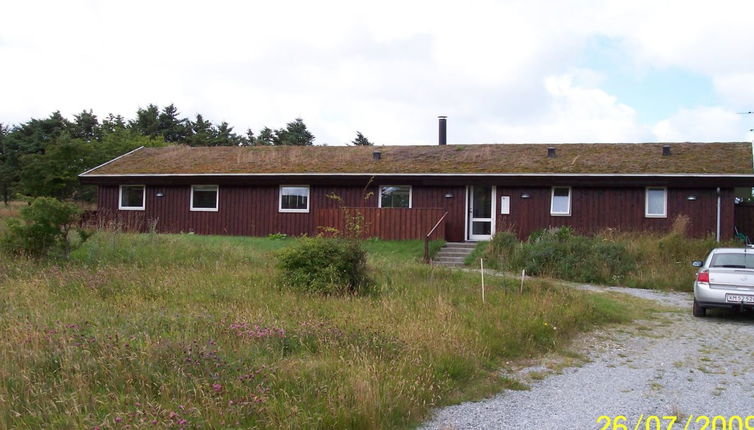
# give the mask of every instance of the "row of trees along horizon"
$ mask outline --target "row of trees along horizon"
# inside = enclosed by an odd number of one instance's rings
[[[237,146],[314,145],[315,138],[300,117],[278,129],[264,127],[256,134],[250,129],[239,135],[227,122],[213,123],[198,113],[193,120],[182,116],[173,104],[161,108],[151,104],[144,109],[139,108],[134,119],[128,120],[120,115],[110,114],[101,120],[90,110],[76,114],[71,121],[55,111],[46,119],[31,119],[25,123],[14,125],[0,123],[0,198],[7,205],[13,198],[47,196],[63,199],[91,201],[96,197],[94,187],[79,184],[77,176],[84,171],[141,146],[157,147],[175,144],[184,144],[192,146]],[[352,145],[368,146],[373,144],[358,131]]]

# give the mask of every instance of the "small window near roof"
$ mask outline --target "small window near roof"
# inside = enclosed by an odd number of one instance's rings
[[[389,186],[380,186],[380,198],[379,207],[384,208],[411,208],[411,198],[412,190],[411,186],[393,185]]]
[[[145,210],[145,185],[120,185],[119,210]]]
[[[191,188],[191,196],[190,211],[218,211],[219,189],[218,185],[193,185]]]
[[[647,187],[645,194],[645,217],[650,218],[667,218],[667,189],[664,187]]]
[[[571,187],[552,187],[551,206],[551,215],[556,216],[571,216]]]
[[[309,186],[280,186],[279,212],[309,212],[309,198],[310,190]]]

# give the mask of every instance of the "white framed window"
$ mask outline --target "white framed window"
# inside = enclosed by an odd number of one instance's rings
[[[553,216],[571,216],[571,187],[552,187],[551,198],[551,209],[550,214]]]
[[[219,205],[219,186],[215,185],[191,185],[190,207],[190,211],[205,211],[214,212],[218,211]]]
[[[412,187],[407,185],[390,185],[388,186],[380,186],[379,193],[380,194],[379,203],[380,208],[412,208]]]
[[[645,192],[645,217],[650,218],[667,218],[667,187],[646,187]]]
[[[120,185],[119,190],[119,210],[145,210],[145,185]]]
[[[309,203],[310,187],[307,185],[293,185],[289,186],[280,186],[279,199],[279,212],[288,212],[309,213]]]

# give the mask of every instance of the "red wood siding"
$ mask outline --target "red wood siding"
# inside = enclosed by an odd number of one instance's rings
[[[145,211],[118,211],[118,186],[100,186],[98,194],[98,210],[101,219],[125,229],[143,231],[154,225],[157,231],[167,233],[194,232],[200,234],[210,234],[264,236],[275,233],[282,233],[290,235],[315,234],[320,233],[317,212],[321,210],[338,210],[342,206],[353,207],[378,208],[377,188],[321,186],[310,186],[310,213],[282,213],[278,212],[279,186],[220,186],[218,212],[193,212],[189,210],[190,200],[190,186],[157,186],[147,185]],[[446,210],[452,211],[446,219],[447,225],[461,230],[451,235],[450,240],[463,241],[463,187],[413,187],[413,209],[397,210],[383,210],[388,214],[378,223],[384,233],[381,237],[406,239],[423,237]],[[416,234],[427,223],[433,224],[420,234]],[[432,221],[423,221],[425,216],[434,217]],[[453,194],[452,198],[442,197],[449,192]],[[156,197],[161,192],[164,197]],[[438,210],[440,215],[434,216]]]
[[[317,211],[351,207],[376,208],[378,204],[377,186],[364,187],[311,185],[309,213],[278,213],[279,186],[273,185],[232,184],[219,186],[219,208],[218,212],[193,212],[189,210],[190,185],[146,186],[146,211],[118,211],[118,186],[99,186],[98,209],[100,217],[128,228],[144,231],[153,223],[159,232],[193,232],[204,234],[263,236],[274,233],[282,233],[290,235],[317,234],[319,225],[325,223]],[[510,215],[496,214],[497,231],[513,228],[521,238],[526,238],[532,231],[551,226],[570,225],[580,233],[594,233],[609,227],[624,231],[668,231],[677,215],[686,214],[690,219],[689,234],[699,237],[716,233],[716,188],[668,188],[668,218],[645,218],[644,213],[645,187],[572,187],[571,217],[550,216],[550,186],[514,187],[497,184],[497,196],[510,195]],[[402,209],[373,224],[381,226],[377,236],[406,238],[424,230],[424,217],[419,216],[423,209],[449,211],[445,223],[445,238],[449,241],[463,241],[465,232],[466,185],[414,186],[412,190],[412,209]],[[732,236],[734,215],[733,188],[726,188],[721,191],[721,232],[724,239]],[[520,199],[523,192],[530,194],[531,199]],[[698,196],[696,201],[686,200],[689,195]],[[340,201],[327,196],[339,195]],[[335,217],[323,212],[322,217]],[[155,196],[160,191],[164,197]]]
[[[586,188],[572,187],[571,192],[571,216],[550,216],[551,188],[497,187],[497,197],[507,195],[511,197],[510,215],[497,215],[496,231],[512,229],[523,239],[537,229],[567,225],[572,227],[578,232],[588,234],[596,233],[607,228],[612,228],[622,231],[668,231],[678,215],[686,215],[690,218],[689,234],[698,237],[716,234],[716,214],[717,194],[715,189],[681,189],[667,188],[667,218],[645,218],[645,187],[617,188]],[[721,234],[723,238],[730,237],[733,229],[733,189],[726,189],[721,191]],[[523,199],[519,196],[524,193],[530,194],[530,199]],[[691,195],[697,196],[697,200],[691,201],[686,198]]]
[[[445,220],[445,232],[446,240],[452,242],[457,242],[464,241],[466,186],[432,187],[422,187],[414,186],[412,192],[412,208],[441,208],[449,213]]]
[[[317,228],[333,228],[342,233],[346,230],[346,217],[362,217],[362,238],[377,237],[388,240],[423,239],[426,235],[442,217],[446,210],[439,208],[367,208],[332,208],[315,210],[314,220]],[[431,239],[445,239],[445,221],[443,220],[431,237]]]
[[[750,239],[754,240],[754,203],[742,203],[735,206],[734,212],[735,222],[735,227],[742,233],[746,234]]]

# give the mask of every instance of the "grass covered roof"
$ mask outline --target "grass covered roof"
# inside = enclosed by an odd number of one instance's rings
[[[182,145],[159,148],[143,148],[86,173],[84,176],[134,174],[263,174],[296,173],[325,174],[329,173],[412,174],[432,173],[439,174],[514,174],[518,173],[567,174],[752,174],[752,143],[639,143],[635,144],[488,144],[462,145],[346,147],[342,146],[212,147],[191,147]],[[547,158],[548,147],[556,148],[556,158]],[[662,156],[664,144],[670,146],[671,156]],[[375,160],[372,152],[380,152],[380,160]]]

